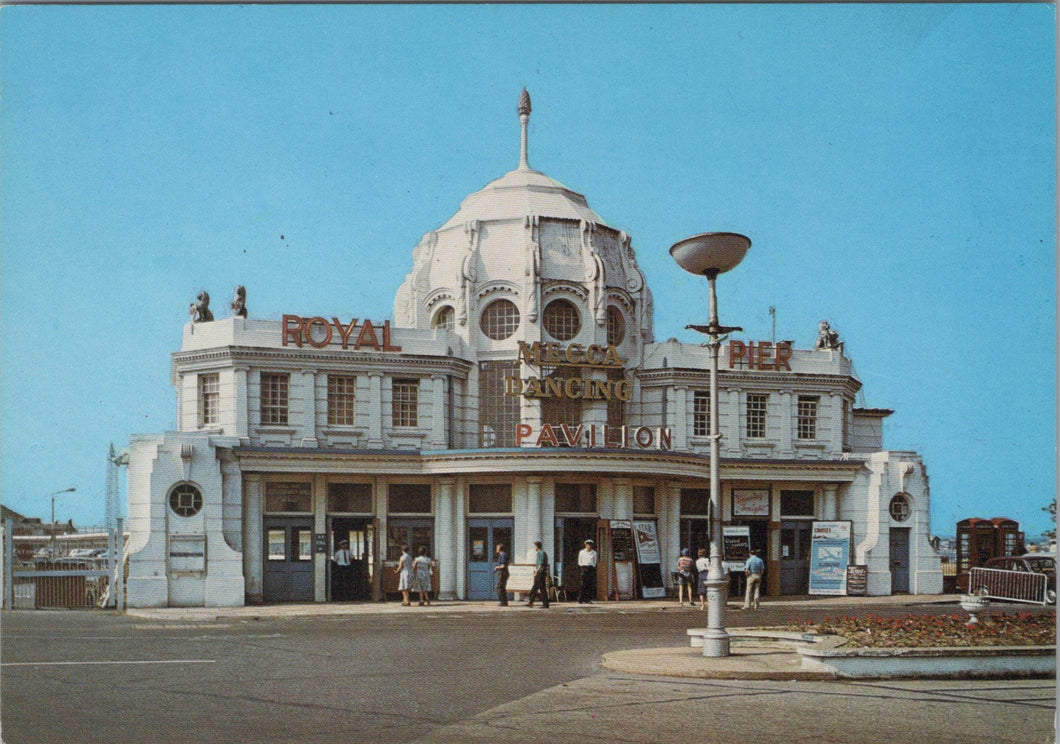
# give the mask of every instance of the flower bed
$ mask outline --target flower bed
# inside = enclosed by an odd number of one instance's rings
[[[877,616],[828,618],[821,622],[789,626],[789,630],[841,636],[848,640],[844,647],[887,648],[1034,646],[1056,645],[1056,613],[992,613],[977,625],[967,626],[968,615],[913,615],[898,617]]]

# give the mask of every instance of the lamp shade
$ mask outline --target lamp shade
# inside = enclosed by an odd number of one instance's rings
[[[680,241],[672,246],[669,252],[679,266],[693,274],[704,275],[713,270],[720,274],[735,267],[741,261],[752,244],[748,237],[739,234],[726,232],[710,232],[696,235]]]

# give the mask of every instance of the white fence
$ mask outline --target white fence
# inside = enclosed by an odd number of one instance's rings
[[[1009,601],[1042,604],[1048,604],[1048,586],[1049,576],[1042,573],[974,567],[970,570],[968,590],[971,594],[979,593],[981,589],[986,589],[985,596],[990,598]]]

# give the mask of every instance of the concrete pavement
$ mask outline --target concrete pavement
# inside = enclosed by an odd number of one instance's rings
[[[145,619],[172,622],[203,622],[238,619],[244,620],[309,616],[373,615],[431,613],[527,613],[554,612],[577,613],[636,612],[665,612],[686,613],[700,625],[706,626],[706,612],[669,600],[606,601],[583,605],[567,602],[553,604],[549,610],[527,607],[525,603],[514,602],[503,608],[495,602],[456,601],[434,601],[431,605],[404,607],[398,602],[276,604],[221,608],[168,608],[127,610],[128,615]],[[613,671],[633,674],[708,679],[757,680],[825,680],[834,678],[829,673],[802,670],[800,657],[792,643],[742,636],[740,630],[731,629],[731,655],[720,658],[704,658],[700,648],[691,648],[687,638],[675,637],[673,647],[617,651],[604,654],[601,665]],[[794,608],[809,607],[838,612],[855,608],[904,606],[953,603],[956,611],[956,597],[952,595],[896,595],[883,597],[805,597],[776,599],[769,605]],[[730,612],[739,612],[740,605],[734,602],[727,605]]]

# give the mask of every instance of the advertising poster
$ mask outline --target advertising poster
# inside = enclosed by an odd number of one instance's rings
[[[665,589],[662,578],[659,545],[657,537],[656,522],[648,520],[634,520],[632,524],[634,543],[638,565],[638,575],[643,598],[654,598],[665,597]]]
[[[833,522],[814,522],[812,530],[810,564],[809,595],[846,595],[847,568],[850,562],[851,538],[851,525],[849,521],[837,521]]]
[[[750,553],[750,529],[747,525],[741,526],[722,526],[723,534],[723,545],[722,562],[725,572],[739,572],[743,570]]]

